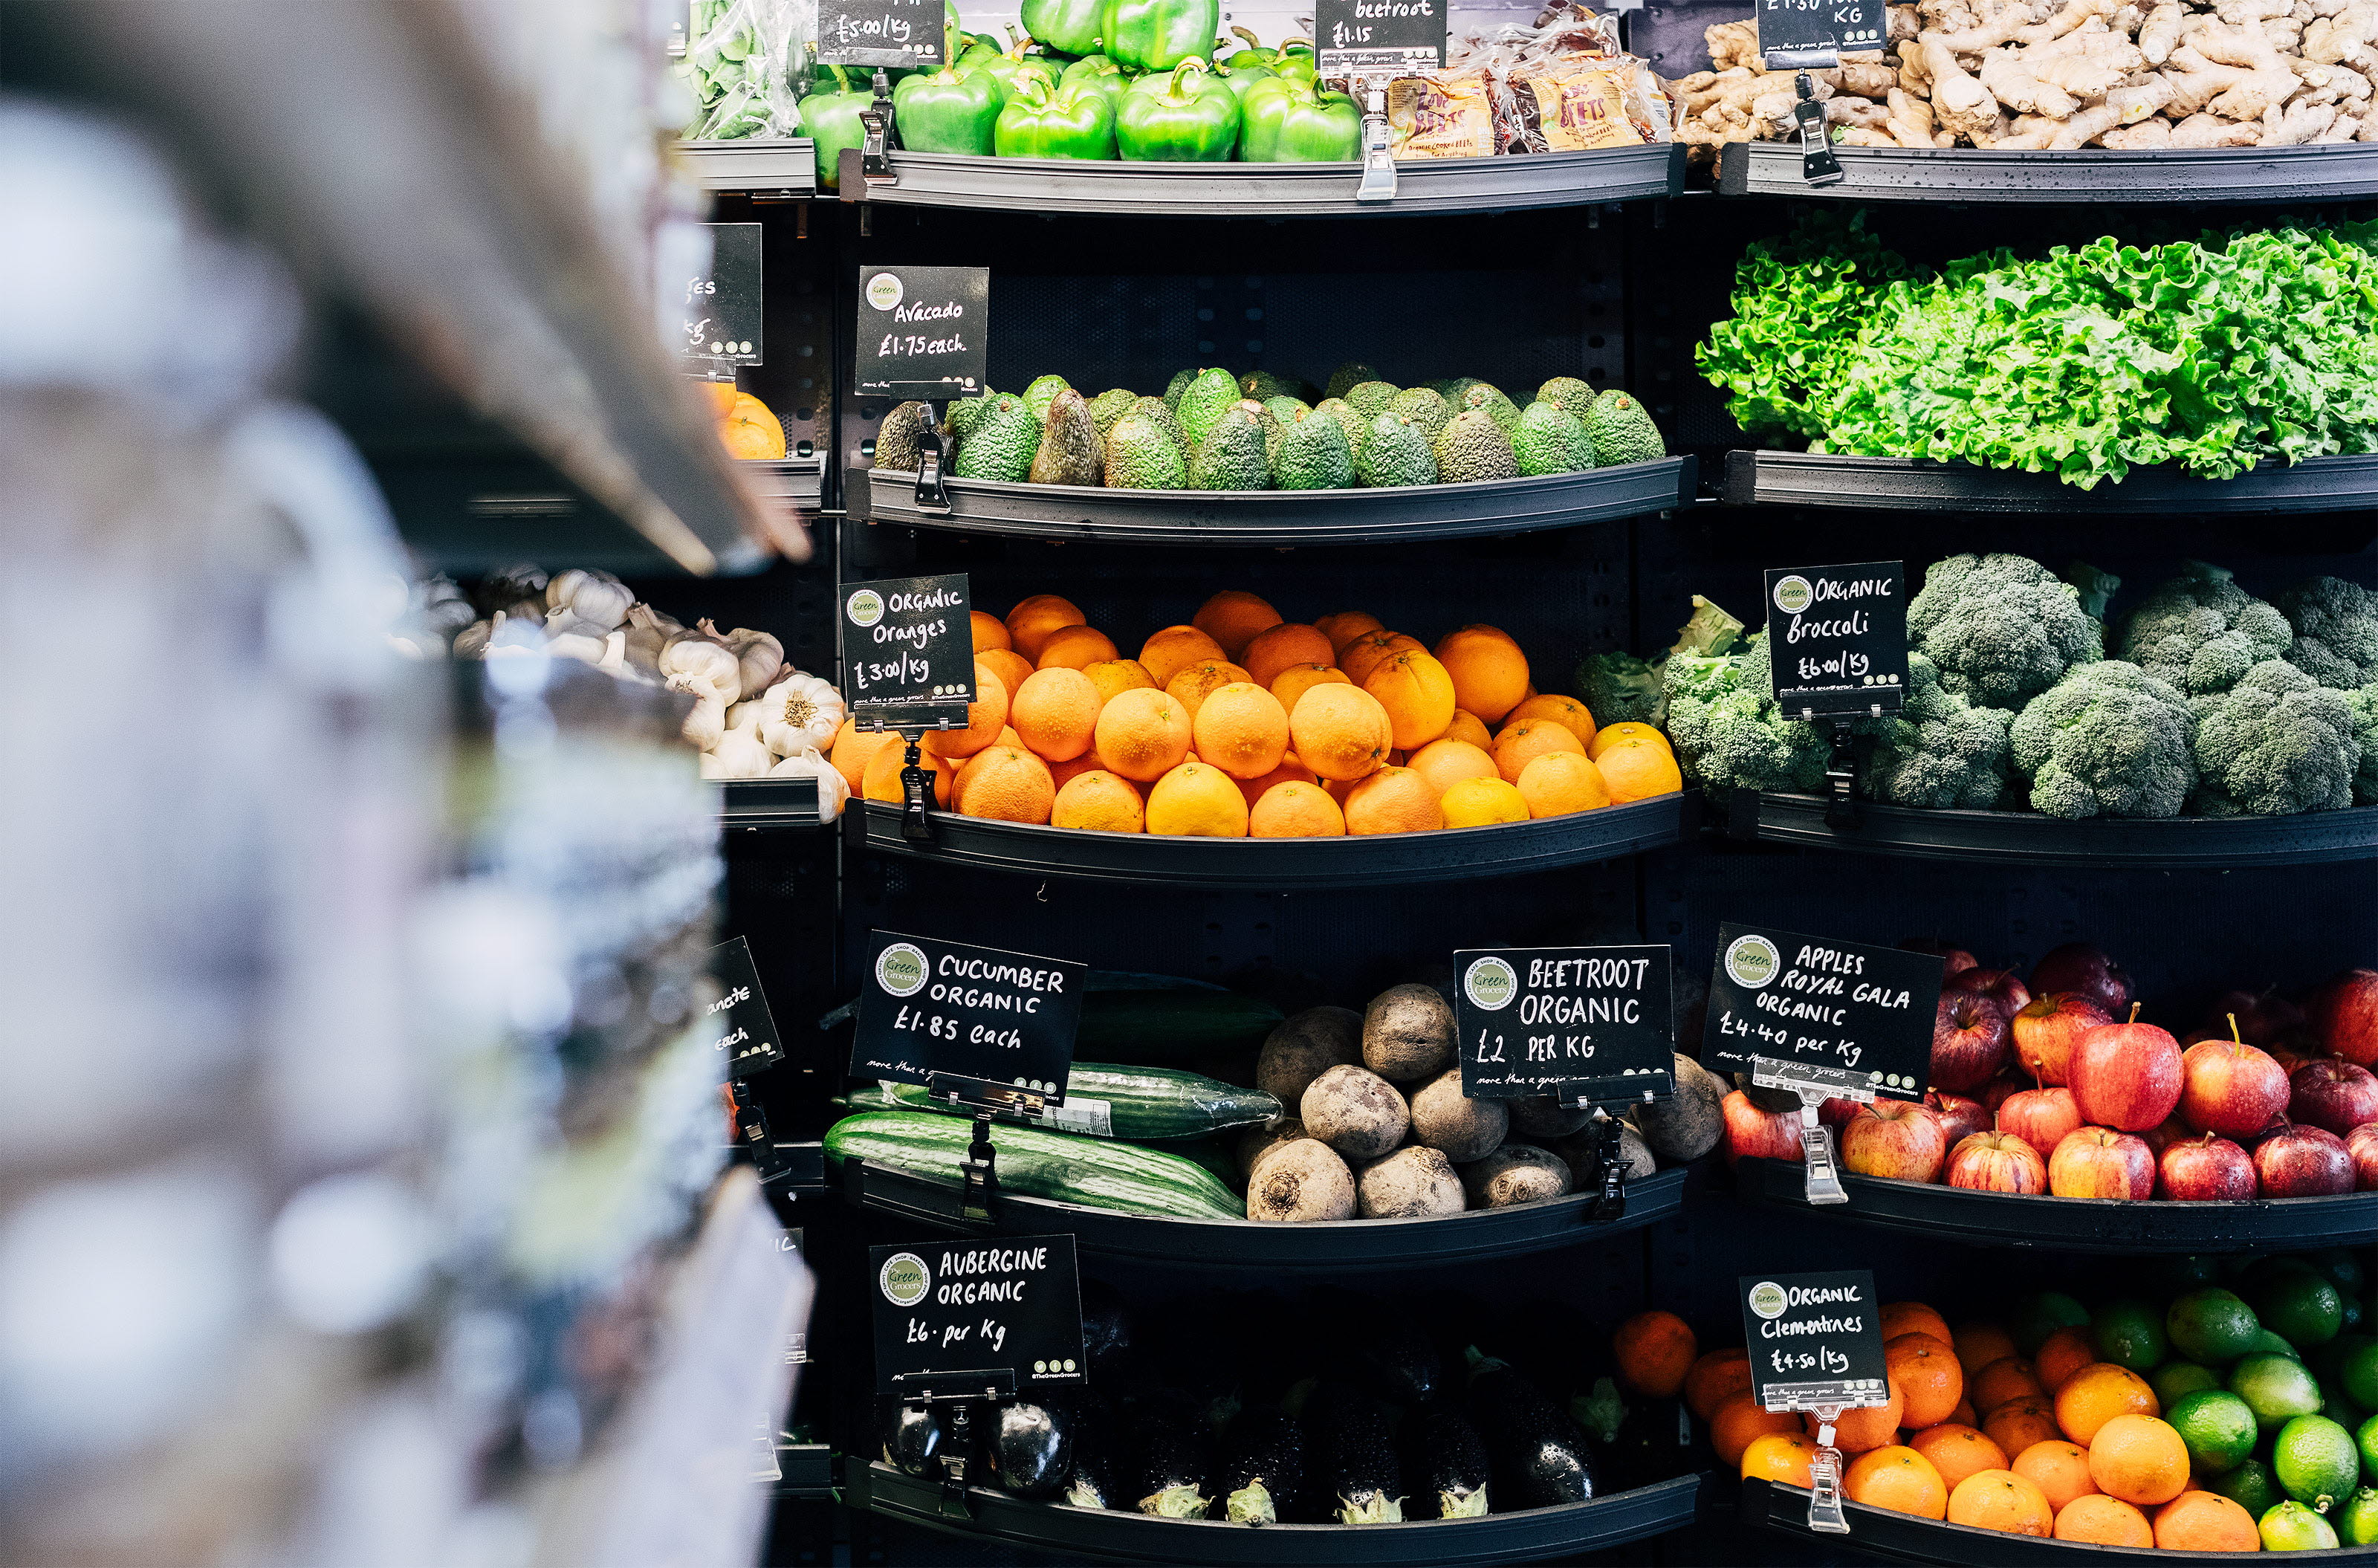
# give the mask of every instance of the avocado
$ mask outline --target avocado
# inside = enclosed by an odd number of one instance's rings
[[[1508,432],[1519,473],[1526,477],[1580,471],[1595,466],[1591,442],[1582,423],[1557,405],[1545,401],[1531,403]]]
[[[1058,393],[1070,389],[1070,384],[1062,377],[1051,374],[1041,376],[1029,384],[1023,394],[1026,406],[1036,419],[1044,419],[1051,403]]]
[[[1333,419],[1310,413],[1284,427],[1272,460],[1274,482],[1283,490],[1313,490],[1348,487],[1352,482],[1352,454],[1343,428]]]
[[[1548,379],[1540,386],[1535,394],[1535,401],[1554,403],[1581,421],[1598,394],[1589,383],[1575,377],[1556,377]]]
[[[1521,412],[1499,389],[1482,381],[1473,384],[1464,391],[1460,400],[1460,407],[1485,411],[1507,434],[1518,422]]]
[[[1361,413],[1341,399],[1326,399],[1311,412],[1336,419],[1345,430],[1351,449],[1356,456],[1358,466],[1368,423]]]
[[[1383,413],[1372,422],[1359,452],[1358,471],[1362,484],[1375,487],[1435,484],[1438,478],[1436,462],[1428,437],[1415,421],[1397,413]]]
[[[1189,443],[1175,413],[1160,398],[1143,397],[1136,400],[1127,412],[1142,413],[1153,420],[1170,437],[1185,457],[1189,449]],[[1108,434],[1112,434],[1109,425]]]
[[[1224,412],[1242,398],[1239,384],[1225,369],[1207,369],[1183,392],[1175,410],[1189,449],[1194,449],[1219,421]]]
[[[1041,438],[1028,473],[1029,482],[1040,485],[1096,485],[1101,483],[1104,454],[1096,424],[1081,393],[1067,387],[1056,392],[1044,417]]]
[[[1136,410],[1122,418],[1110,432],[1105,446],[1104,483],[1111,488],[1175,489],[1183,487],[1186,473],[1181,449],[1153,418]]]
[[[1243,403],[1227,412],[1215,426],[1187,468],[1186,487],[1193,490],[1245,491],[1270,488],[1264,431]]]
[[[1355,385],[1342,395],[1345,401],[1367,420],[1387,411],[1402,390],[1386,380],[1373,380]]]
[[[1283,424],[1265,403],[1253,399],[1241,399],[1225,411],[1225,414],[1233,411],[1244,413],[1255,423],[1262,434],[1267,454],[1276,445]]]
[[[1239,378],[1239,386],[1243,396],[1265,402],[1276,396],[1294,396],[1297,382],[1264,370],[1254,370]]]
[[[1598,396],[1583,421],[1593,447],[1597,467],[1657,460],[1666,454],[1663,438],[1648,413],[1638,401],[1623,391],[1612,390]]]
[[[1481,410],[1467,410],[1454,416],[1437,436],[1434,449],[1441,482],[1462,483],[1512,478],[1519,473],[1511,442],[1490,414]]]
[[[951,439],[961,442],[970,435],[1001,395],[987,389],[981,395],[952,401],[945,421],[945,432]]]
[[[1359,385],[1381,381],[1380,374],[1373,367],[1360,362],[1350,361],[1339,365],[1332,372],[1324,389],[1324,399],[1345,399],[1351,389]]]
[[[1311,406],[1299,398],[1283,395],[1277,395],[1262,400],[1263,405],[1276,420],[1283,422],[1291,421],[1311,411]]]
[[[1433,442],[1455,412],[1441,395],[1429,388],[1414,388],[1400,392],[1393,399],[1386,411],[1399,413],[1412,420]]]
[[[874,446],[872,467],[889,472],[915,473],[920,461],[920,437],[932,420],[931,404],[913,401],[900,403],[887,413],[879,426]]]
[[[1016,482],[1025,481],[1032,469],[1039,443],[1040,424],[1017,400],[1003,400],[980,420],[972,433],[962,440],[948,471],[953,478]]]
[[[1112,426],[1138,401],[1137,395],[1127,389],[1117,388],[1102,392],[1090,401],[1089,408],[1102,442]]]
[[[1161,399],[1168,407],[1176,409],[1182,396],[1201,373],[1197,368],[1177,370],[1171,378]]]
[[[1430,386],[1454,408],[1459,409],[1466,393],[1471,387],[1481,384],[1480,378],[1465,376],[1431,382]]]

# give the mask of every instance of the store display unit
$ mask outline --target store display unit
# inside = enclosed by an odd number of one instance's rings
[[[1859,802],[1855,826],[1837,827],[1829,820],[1830,803],[1822,796],[1745,790],[1730,801],[1723,829],[1729,837],[1842,852],[2052,868],[2121,868],[2134,869],[2209,869],[2378,858],[2378,806],[2276,816],[2207,818],[2061,820],[2034,812],[1906,808]]]
[[[1812,185],[1805,178],[1803,155],[1796,142],[1768,141],[1739,144],[1726,149],[1717,186],[1722,195],[1874,202],[1972,202],[2000,206],[2119,203],[2125,206],[2295,203],[2362,199],[2378,193],[2378,150],[2365,143],[2240,149],[2112,150],[2108,149],[2009,151],[1970,149],[1842,148],[1836,151],[1844,175],[1836,184]]]

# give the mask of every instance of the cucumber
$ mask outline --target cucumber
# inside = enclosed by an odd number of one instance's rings
[[[1177,1156],[1127,1143],[1001,1124],[991,1129],[1000,1187],[1023,1195],[1142,1215],[1197,1219],[1243,1219],[1244,1205],[1204,1169]],[[828,1130],[823,1142],[827,1157],[835,1162],[854,1158],[955,1186],[973,1130],[968,1120],[928,1112],[866,1112],[844,1118]]]
[[[1071,1066],[1066,1083],[1067,1105],[1035,1123],[1044,1128],[1131,1140],[1156,1141],[1202,1138],[1224,1130],[1271,1120],[1281,1114],[1280,1101],[1263,1090],[1243,1088],[1185,1071],[1076,1061]],[[887,1083],[880,1086],[903,1108],[939,1109],[923,1085]],[[1098,1102],[1107,1107],[1102,1116],[1076,1101]],[[1104,1126],[1084,1126],[1087,1118],[1098,1118]]]
[[[1279,1009],[1257,999],[1220,990],[1178,987],[1105,989],[1093,987],[1083,994],[1076,1040],[1076,1051],[1094,1059],[1143,1064],[1171,1064],[1199,1057],[1256,1047],[1284,1016]]]

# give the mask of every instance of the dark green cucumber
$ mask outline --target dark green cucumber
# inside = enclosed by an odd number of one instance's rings
[[[1042,1128],[1134,1140],[1182,1140],[1207,1137],[1218,1131],[1270,1120],[1282,1113],[1279,1100],[1265,1091],[1241,1087],[1186,1071],[1077,1061],[1070,1068],[1066,1087],[1067,1105],[1045,1114]],[[899,1106],[918,1109],[938,1109],[922,1085],[888,1083],[881,1086]],[[1082,1125],[1092,1107],[1076,1102],[1103,1103],[1104,1132]]]
[[[1000,1187],[1015,1193],[1135,1215],[1195,1219],[1243,1219],[1243,1204],[1203,1168],[1176,1156],[1129,1143],[1000,1124],[991,1130]],[[824,1152],[834,1163],[851,1158],[955,1186],[972,1131],[969,1120],[928,1112],[866,1112],[839,1119],[825,1134]]]

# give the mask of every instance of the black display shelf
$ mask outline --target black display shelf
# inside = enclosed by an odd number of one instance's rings
[[[1180,889],[1274,892],[1348,889],[1508,876],[1604,861],[1678,842],[1684,834],[1685,796],[1673,795],[1566,816],[1466,829],[1334,838],[1251,839],[1195,838],[1066,830],[931,812],[935,839],[920,845],[901,837],[899,807],[886,802],[864,802],[864,844],[868,850],[1039,878],[1157,884]]]
[[[1397,191],[1388,202],[1356,203],[1360,163],[1182,163],[1026,159],[894,151],[889,158],[895,183],[871,185],[859,174],[859,151],[845,150],[837,178],[842,200],[872,204],[1176,218],[1253,218],[1444,215],[1593,205],[1676,195],[1682,189],[1686,158],[1681,143],[1490,158],[1399,161],[1396,165]]]
[[[2378,806],[2285,815],[2154,820],[2096,819],[2072,821],[2024,811],[1928,810],[1860,803],[1857,828],[1839,831],[1827,823],[1824,797],[1798,794],[1738,792],[1730,803],[1726,827],[1728,836],[1809,847],[1921,858],[1988,861],[2010,866],[2120,868],[2134,869],[2217,869],[2302,864],[2378,857]]]
[[[887,1464],[846,1457],[844,1500],[852,1506],[978,1541],[991,1541],[1104,1562],[1162,1564],[1262,1565],[1287,1563],[1369,1568],[1529,1562],[1608,1549],[1682,1527],[1695,1517],[1701,1478],[1691,1475],[1571,1505],[1485,1515],[1481,1518],[1358,1526],[1287,1524],[1255,1526],[1211,1520],[1173,1520],[1124,1511],[1024,1501],[995,1490],[971,1487],[947,1513],[941,1483],[906,1475]]]
[[[991,1231],[1026,1235],[1070,1232],[1083,1249],[1139,1263],[1201,1268],[1251,1268],[1275,1273],[1343,1273],[1483,1262],[1601,1240],[1674,1216],[1681,1210],[1690,1167],[1678,1167],[1627,1183],[1625,1213],[1615,1220],[1593,1223],[1585,1216],[1593,1198],[1580,1194],[1532,1204],[1415,1219],[1344,1221],[1299,1224],[1143,1216],[1003,1192],[993,1197]],[[846,1196],[860,1208],[947,1229],[981,1229],[960,1219],[956,1180],[945,1184],[857,1160],[845,1160],[839,1176]]]
[[[739,464],[755,492],[770,506],[788,509],[798,517],[814,517],[823,504],[823,459],[814,454],[775,461],[739,460]]]
[[[830,1500],[834,1494],[835,1461],[830,1444],[820,1442],[787,1442],[779,1441],[774,1449],[780,1474],[772,1490],[777,1497],[808,1500]]]
[[[817,829],[829,825],[819,819],[819,784],[814,777],[766,778],[721,781],[721,826],[729,832],[787,829]]]
[[[2307,203],[2378,196],[2378,146],[2353,143],[2264,149],[2017,151],[1836,148],[1843,176],[1837,184],[1812,187],[1804,180],[1802,154],[1796,141],[1729,145],[1722,152],[1721,194],[1881,201],[2008,204]]]
[[[1537,532],[1655,513],[1690,504],[1699,472],[1692,457],[1671,458],[1556,475],[1462,484],[1311,491],[1234,492],[1131,490],[964,480],[947,482],[950,512],[927,511],[916,503],[914,473],[871,472],[866,500],[869,521],[959,532],[1146,544],[1263,546],[1367,544]]]
[[[1752,1203],[1800,1208],[1820,1215],[1971,1244],[2116,1254],[2189,1254],[2269,1249],[2288,1251],[2364,1244],[2378,1239],[2378,1191],[2317,1198],[2265,1199],[2234,1203],[2099,1200],[1977,1191],[1934,1184],[1843,1175],[1848,1203],[1813,1208],[1804,1202],[1804,1167],[1796,1162],[1745,1157],[1735,1170],[1738,1194]]]
[[[2165,469],[2135,469],[2122,482],[2102,481],[2086,491],[2047,474],[1904,459],[1762,450],[1729,451],[1721,497],[1727,505],[1763,505],[2027,515],[2155,515],[2177,513],[2286,514],[2378,509],[2378,455],[2313,457],[2291,465],[2268,463],[2233,479],[2216,482]]]
[[[743,195],[758,199],[803,199],[817,195],[814,143],[808,138],[756,138],[726,141],[679,140],[674,145],[680,163],[699,186],[713,193]]]

